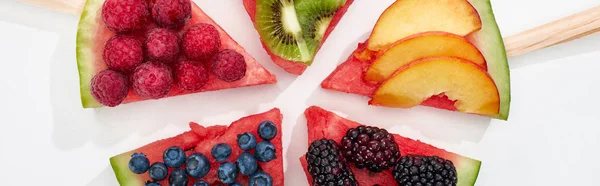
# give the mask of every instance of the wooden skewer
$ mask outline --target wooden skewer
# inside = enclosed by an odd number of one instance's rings
[[[505,46],[508,56],[516,56],[555,45],[584,37],[595,33],[600,32],[600,6],[595,7],[560,19],[505,38],[504,39]],[[85,0],[21,0],[23,1],[50,8],[59,11],[75,15],[79,15],[83,7]]]
[[[600,32],[600,6],[595,7],[557,20],[508,37],[504,38],[504,41],[508,56],[516,56],[551,46],[581,38],[595,33]]]

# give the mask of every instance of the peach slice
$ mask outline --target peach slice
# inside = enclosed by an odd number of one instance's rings
[[[473,62],[482,68],[487,69],[484,56],[481,53],[477,48],[463,37],[453,34],[445,32],[427,32],[423,33],[419,33],[398,41],[380,54],[365,73],[365,81],[380,83],[387,79],[398,69],[411,62],[422,58],[431,57],[439,57],[446,56],[463,58]]]
[[[384,82],[373,95],[370,104],[389,107],[408,108],[416,106],[420,104],[432,96],[444,94],[450,100],[456,101],[454,105],[458,111],[475,114],[493,116],[499,113],[500,102],[498,90],[494,82],[487,72],[474,63],[464,59],[452,57],[431,57],[412,62],[398,70],[392,77]]]
[[[398,0],[386,9],[380,17],[375,26],[370,37],[368,45],[368,49],[374,51],[380,51],[386,48],[393,43],[399,40],[414,34],[431,31],[442,31],[456,34],[461,36],[465,36],[475,31],[480,30],[482,26],[479,14],[467,0]]]

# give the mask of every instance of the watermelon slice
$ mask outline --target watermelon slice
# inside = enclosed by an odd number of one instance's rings
[[[507,58],[503,40],[494,16],[490,1],[488,0],[468,0],[478,12],[482,22],[482,29],[467,36],[467,39],[479,49],[485,58],[487,64],[488,72],[494,81],[498,89],[500,96],[500,110],[498,115],[493,117],[507,121],[510,105],[510,76]],[[365,72],[373,61],[361,61],[358,57],[366,48],[366,41],[357,45],[357,49],[322,82],[321,87],[327,89],[366,96],[371,97],[377,89],[379,85],[367,83],[362,78]],[[454,102],[447,99],[439,99],[444,97],[444,95],[436,95],[420,104],[448,110],[457,110],[454,106]]]
[[[415,155],[425,155],[429,156],[436,155],[446,159],[452,161],[456,168],[458,176],[458,182],[457,186],[470,186],[474,185],[478,176],[481,163],[480,161],[466,157],[440,149],[425,143],[407,138],[394,134],[395,141],[398,145],[402,156],[410,154]],[[308,144],[310,145],[314,140],[318,140],[324,138],[335,140],[339,144],[348,129],[357,127],[362,124],[343,118],[331,112],[316,106],[312,106],[305,110],[305,116],[307,120],[308,136]],[[370,172],[366,169],[358,169],[351,163],[351,168],[354,175],[359,184],[367,186],[376,185],[396,185],[391,170],[384,171],[379,173],[374,173]],[[312,184],[312,178],[308,172],[306,158],[303,156],[299,159],[304,169],[309,184]]]
[[[277,159],[267,162],[259,162],[259,167],[273,178],[273,185],[284,185],[283,161],[282,148],[282,115],[279,109],[275,108],[266,112],[245,117],[233,122],[230,126],[218,126],[204,127],[194,123],[189,123],[191,130],[170,138],[157,141],[136,149],[110,158],[110,162],[114,172],[120,185],[125,186],[138,186],[143,185],[146,181],[151,180],[147,172],[143,174],[135,174],[129,170],[128,163],[133,153],[144,153],[151,163],[163,161],[163,154],[164,150],[171,146],[178,146],[185,150],[187,155],[195,152],[199,152],[207,156],[211,162],[211,169],[207,175],[201,179],[212,185],[220,184],[216,175],[218,164],[211,155],[211,150],[214,145],[218,143],[227,143],[233,151],[227,161],[234,162],[243,151],[237,146],[237,135],[246,132],[250,132],[257,136],[257,143],[261,141],[256,131],[261,121],[270,120],[278,127],[277,136],[270,141],[276,148],[276,155]],[[238,173],[237,182],[247,185],[249,177]],[[197,179],[189,177],[191,186]],[[163,185],[168,185],[168,181],[164,180],[160,182]],[[249,153],[254,153],[252,149]]]
[[[84,108],[88,108],[101,107],[102,105],[95,100],[90,92],[90,82],[93,76],[107,67],[102,58],[102,53],[105,42],[115,34],[106,27],[100,15],[104,0],[87,0],[79,22],[77,38],[77,47],[76,51],[79,71],[81,100]],[[180,34],[184,32],[191,26],[200,23],[207,23],[216,27],[219,32],[222,44],[221,49],[231,49],[243,55],[247,64],[247,70],[246,75],[243,79],[233,82],[226,82],[218,79],[210,73],[209,80],[204,87],[197,91],[192,92],[180,89],[175,85],[167,97],[189,94],[198,92],[213,91],[225,89],[266,84],[273,84],[277,82],[276,77],[267,70],[260,64],[235,41],[216,23],[194,3],[192,3],[192,16],[186,26],[180,30]],[[129,103],[146,100],[138,96],[131,89],[123,103]],[[155,27],[155,25],[149,25],[147,29]]]
[[[261,38],[261,43],[275,64],[279,66],[289,73],[299,75],[303,74],[303,73],[309,65],[301,62],[292,61],[284,59],[271,52],[267,47]],[[317,49],[317,52],[319,49],[326,40],[330,34],[335,28],[341,19],[347,11],[349,7],[353,2],[355,0],[346,0],[346,3],[336,12],[329,25]],[[243,3],[246,10],[255,26],[257,28],[257,23],[255,18],[256,16],[256,0],[243,0]]]

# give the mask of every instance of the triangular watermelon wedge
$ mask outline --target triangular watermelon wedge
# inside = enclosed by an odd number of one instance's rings
[[[510,106],[510,75],[507,58],[502,36],[500,32],[494,16],[490,0],[468,0],[478,12],[482,22],[482,29],[467,36],[467,39],[480,50],[486,60],[489,75],[492,77],[498,89],[500,97],[500,107],[499,114],[492,117],[504,120],[508,118]],[[356,50],[325,79],[321,84],[321,88],[371,97],[378,88],[379,85],[367,83],[363,78],[364,74],[374,59],[363,61],[354,56],[360,56],[362,51],[366,49],[366,41],[359,44]],[[436,95],[421,103],[421,105],[434,107],[442,109],[456,111],[453,101],[446,99],[445,95]]]
[[[410,154],[415,155],[426,155],[430,156],[435,155],[446,159],[452,161],[456,168],[458,176],[458,182],[457,186],[471,186],[475,184],[479,171],[481,163],[480,161],[466,157],[450,152],[438,148],[420,141],[407,138],[394,134],[395,141],[398,145],[402,156]],[[307,120],[308,136],[308,142],[309,146],[313,141],[323,138],[331,139],[340,144],[348,129],[357,127],[364,124],[358,123],[339,116],[332,112],[328,111],[316,106],[307,108],[304,114]],[[397,185],[393,177],[391,170],[384,171],[379,173],[372,173],[365,169],[358,169],[352,164],[350,167],[359,185]],[[306,159],[305,155],[299,159],[305,171],[309,184],[312,184],[312,178],[308,172]]]
[[[248,116],[235,121],[228,126],[219,126],[204,127],[195,123],[190,123],[191,130],[170,138],[160,140],[110,158],[110,162],[116,177],[120,185],[125,186],[137,186],[144,185],[146,181],[151,180],[147,172],[143,174],[135,174],[129,170],[128,163],[133,153],[144,153],[151,163],[163,161],[163,153],[166,148],[173,146],[178,146],[185,150],[187,155],[197,151],[208,157],[211,163],[211,168],[208,174],[201,179],[212,185],[220,184],[216,176],[218,164],[211,155],[211,148],[218,143],[227,143],[233,151],[227,161],[234,162],[243,151],[237,146],[237,134],[241,134],[245,132],[250,132],[257,136],[257,143],[263,140],[258,138],[257,129],[261,121],[270,120],[278,127],[277,135],[270,142],[275,146],[277,159],[264,163],[259,161],[259,167],[261,167],[263,172],[267,173],[273,178],[273,185],[284,185],[283,161],[282,148],[282,121],[283,117],[279,109],[275,108],[271,110],[263,113]],[[248,177],[239,173],[236,181],[244,185],[248,185]],[[188,177],[191,186],[197,179]],[[170,185],[164,180],[160,182],[163,185]],[[254,153],[252,150],[248,152]]]
[[[266,46],[263,40],[261,38],[261,42],[264,48],[270,56],[274,63],[282,68],[289,73],[293,74],[300,75],[305,71],[308,66],[305,64],[300,62],[296,62],[284,59],[272,53]],[[317,50],[318,51],[322,45],[327,39],[328,37],[335,28],[350,6],[354,0],[346,0],[346,3],[336,12],[329,25],[325,33]],[[257,26],[256,19],[255,21],[256,13],[256,0],[243,0],[243,3],[246,10],[255,26]]]
[[[104,0],[87,0],[80,19],[77,37],[77,57],[80,81],[80,89],[82,104],[84,108],[88,108],[101,107],[102,105],[95,100],[90,92],[90,81],[95,74],[107,68],[102,58],[102,52],[105,42],[114,35],[105,25],[100,15]],[[192,16],[186,26],[180,30],[180,34],[184,32],[192,25],[200,23],[207,23],[216,27],[219,32],[222,44],[221,49],[232,49],[243,55],[247,64],[246,76],[242,79],[234,82],[229,82],[221,81],[211,74],[209,76],[209,80],[204,87],[197,91],[192,92],[183,90],[175,86],[166,97],[182,95],[200,92],[211,91],[241,87],[268,84],[273,84],[277,82],[277,78],[255,60],[247,51],[229,36],[225,30],[224,30],[206,14],[204,13],[202,9],[192,2]],[[145,100],[130,90],[128,95],[122,103],[130,103]],[[150,25],[147,30],[156,26]]]

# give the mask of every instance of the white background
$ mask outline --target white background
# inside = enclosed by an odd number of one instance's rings
[[[323,90],[318,85],[354,48],[356,44],[371,28],[381,13],[393,0],[356,0],[316,57],[316,63],[300,77],[287,74],[271,63],[262,47],[240,0],[197,0],[195,1],[260,62],[278,77],[279,84],[198,94],[125,105],[111,109],[83,109],[80,105],[77,67],[75,57],[75,43],[78,17],[51,11],[19,2],[2,0],[0,5],[0,176],[6,185],[118,185],[109,164],[108,158],[150,142],[177,134],[187,129],[187,122],[194,121],[204,124],[227,124],[239,117],[265,111],[273,107],[281,108],[284,115],[285,182],[289,185],[306,185],[305,177],[299,165],[298,157],[306,151],[306,126],[302,112],[310,105],[320,105],[362,123],[380,126],[409,137],[416,138],[454,152],[483,161],[477,185],[491,186],[534,185],[598,185],[600,142],[599,92],[600,88],[600,34],[511,59],[512,97],[511,114],[508,122],[420,107],[409,110],[369,107],[363,97]],[[597,0],[493,0],[494,9],[503,35],[507,36],[600,4]]]

